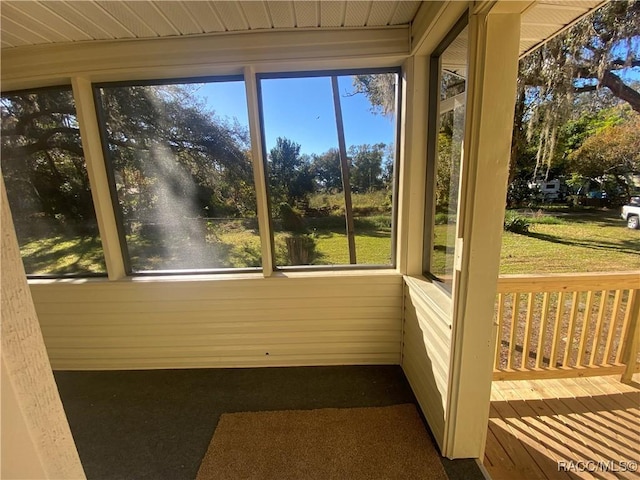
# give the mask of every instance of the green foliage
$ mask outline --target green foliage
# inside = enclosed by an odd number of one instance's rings
[[[268,173],[271,198],[274,203],[286,202],[292,204],[303,199],[313,192],[314,188],[313,176],[309,158],[300,155],[300,145],[289,139],[278,137],[276,141],[276,146],[271,149],[269,156],[269,166]]]
[[[390,192],[386,190],[378,190],[364,193],[352,193],[352,204],[354,215],[358,216],[382,214],[390,214],[392,207],[392,200]],[[309,207],[319,212],[329,215],[344,215],[344,196],[342,193],[328,194],[321,194],[317,193],[310,196],[309,201]]]
[[[596,123],[615,119],[604,119],[596,112],[625,102],[635,111],[640,112],[640,91],[627,80],[629,76],[619,75],[626,69],[638,66],[638,56],[640,40],[640,1],[617,1],[608,3],[577,23],[573,27],[523,58],[520,64],[512,159],[513,169],[511,179],[515,178],[516,168],[521,168],[525,156],[524,135],[526,129],[527,139],[535,148],[535,159],[531,168],[533,178],[550,178],[550,169],[565,159],[564,151],[577,149],[591,133]],[[576,123],[565,125],[571,118]],[[579,120],[584,113],[588,117]]]
[[[383,188],[383,175],[382,162],[385,148],[385,144],[380,143],[373,145],[368,145],[352,146],[348,152],[351,160],[350,177],[351,188],[353,192],[366,192],[376,190]]]
[[[293,234],[291,235],[285,235],[283,238],[286,250],[286,262],[282,265],[312,265],[319,256],[319,254],[316,248],[316,242],[312,236],[303,234]]]
[[[622,191],[629,197],[631,193],[629,188],[632,183],[630,175],[640,171],[640,115],[632,114],[623,122],[606,124],[598,129],[592,134],[574,151],[569,156],[570,167],[578,175],[588,178],[600,178],[604,189],[610,198],[614,197]]]
[[[243,126],[220,119],[203,104],[195,94],[197,87],[193,85],[107,87],[100,89],[100,101],[105,120],[111,162],[115,170],[120,204],[126,219],[157,219],[169,205],[161,203],[168,197],[181,200],[170,208],[178,208],[187,216],[230,216],[255,215],[255,199],[249,151],[248,131]]]
[[[387,116],[394,114],[396,105],[396,91],[397,75],[393,73],[381,74],[357,75],[353,76],[354,93],[364,93],[367,97],[371,105],[371,110],[373,113],[380,114]]]
[[[530,224],[558,225],[566,223],[563,219],[556,216],[551,215],[547,215],[541,210],[536,211],[529,219]]]
[[[437,225],[443,225],[448,223],[449,221],[449,215],[446,213],[439,212],[441,213],[436,213],[435,217],[434,222]]]
[[[338,149],[333,148],[322,154],[318,155],[315,154],[311,156],[311,170],[316,186],[315,190],[325,193],[342,192],[342,187],[340,158]]]
[[[285,203],[281,203],[279,206],[279,217],[282,222],[282,229],[286,231],[294,232],[298,232],[300,233],[306,230],[302,219],[299,213],[294,210],[289,204]]]
[[[438,136],[438,156],[436,172],[436,190],[435,194],[436,204],[436,209],[440,210],[449,208],[450,195],[452,162],[452,133],[450,129],[443,129]]]
[[[527,181],[523,177],[518,177],[508,185],[507,194],[507,204],[508,208],[513,208],[525,206],[529,206],[532,198],[532,193]]]
[[[2,170],[15,221],[33,222],[33,215],[45,215],[54,220],[80,222],[95,221],[95,214],[87,175],[71,89],[62,88],[32,93],[2,95],[2,131],[1,146]]]
[[[505,213],[504,226],[504,230],[515,233],[522,234],[528,233],[531,223],[529,219],[513,211],[508,211]]]

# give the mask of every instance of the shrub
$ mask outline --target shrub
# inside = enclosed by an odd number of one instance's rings
[[[436,213],[435,217],[434,222],[437,225],[444,225],[448,223],[449,217],[447,213]]]
[[[504,230],[507,231],[520,234],[528,233],[531,223],[529,219],[515,212],[507,211],[505,216],[504,223]]]
[[[284,237],[285,242],[288,265],[311,265],[318,255],[316,248],[316,241],[309,235],[292,234]]]
[[[286,231],[304,233],[306,230],[304,224],[300,215],[287,203],[281,203],[279,206],[279,215],[282,221],[282,228]]]

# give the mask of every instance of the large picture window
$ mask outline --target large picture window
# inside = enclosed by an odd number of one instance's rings
[[[83,152],[73,96],[70,86],[2,94],[1,102],[1,141],[2,171],[25,271],[29,276],[104,275],[106,270]]]
[[[431,59],[430,112],[429,125],[436,125],[428,134],[428,173],[427,184],[428,190],[426,210],[427,216],[425,223],[425,273],[440,283],[449,291],[452,287],[458,222],[460,177],[464,135],[465,131],[466,84],[468,59],[466,17],[460,21],[445,40],[437,49]]]
[[[242,78],[233,77],[210,81],[132,84],[107,84],[97,86],[95,91],[103,128],[103,137],[124,250],[129,273],[250,268],[261,266],[260,241],[256,216],[256,200],[251,160],[245,88]]]
[[[368,265],[389,266],[393,264],[394,217],[393,213],[394,197],[398,92],[398,70],[393,70],[321,74],[261,75],[259,84],[262,116],[264,150],[275,251],[275,263],[278,267],[312,265]]]

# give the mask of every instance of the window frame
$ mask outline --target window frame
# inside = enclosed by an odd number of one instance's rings
[[[107,278],[108,276],[104,247],[100,230],[99,230],[97,218],[98,214],[92,196],[92,205],[96,220],[96,228],[100,241],[102,255],[104,260],[105,268],[105,272],[63,273],[45,273],[41,274],[25,272],[27,279],[32,280],[80,279],[85,278]],[[79,124],[76,101],[72,84],[65,83],[57,84],[31,88],[24,88],[13,90],[0,90],[0,97],[25,95],[28,94],[36,94],[49,91],[59,91],[68,90],[74,98],[73,106],[75,111],[76,120]],[[91,193],[94,187],[89,178],[88,182]],[[83,159],[86,171],[87,161],[83,150]],[[21,258],[24,267],[24,261],[21,253]],[[9,202],[9,208],[11,211],[11,206]]]
[[[399,167],[401,147],[403,89],[402,88],[402,66],[393,67],[383,67],[343,69],[308,70],[277,72],[260,72],[255,74],[258,100],[258,107],[263,167],[266,174],[265,187],[267,194],[267,203],[266,207],[269,214],[269,234],[271,238],[271,252],[273,272],[341,271],[397,269],[398,203],[399,181]],[[275,247],[271,199],[272,198],[268,178],[268,154],[266,144],[262,86],[261,80],[303,78],[310,78],[367,74],[383,74],[386,73],[393,73],[397,75],[396,89],[394,141],[394,159],[392,179],[391,237],[391,260],[389,264],[363,264],[279,266],[276,264]]]
[[[105,82],[98,82],[92,83],[92,89],[100,135],[100,140],[108,179],[112,205],[115,217],[126,277],[176,276],[226,274],[259,273],[263,271],[263,267],[221,268],[195,269],[174,269],[133,271],[130,254],[126,240],[124,216],[120,207],[116,185],[114,164],[109,150],[107,126],[107,116],[101,100],[100,88],[110,88],[144,86],[157,86],[179,84],[241,82],[245,83],[245,76],[241,74],[233,75],[204,76],[200,77],[183,77]],[[256,161],[252,159],[252,170]]]
[[[452,298],[452,288],[431,272],[431,266],[434,242],[435,218],[435,205],[436,179],[438,156],[438,143],[440,100],[441,68],[441,56],[459,35],[469,24],[469,11],[466,11],[458,20],[436,47],[429,58],[429,70],[427,124],[425,197],[423,243],[423,258],[422,265],[423,275],[428,279],[448,296]],[[469,64],[469,50],[467,50],[467,67]],[[460,191],[458,199],[460,201]]]

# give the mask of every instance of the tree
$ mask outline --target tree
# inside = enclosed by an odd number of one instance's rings
[[[300,155],[300,145],[293,141],[282,137],[277,137],[275,146],[271,149],[268,160],[269,164],[269,179],[272,201],[274,203],[286,202],[292,205],[297,201],[301,200],[314,190],[310,159]]]
[[[255,199],[249,152],[248,132],[238,124],[226,122],[220,119],[193,95],[195,85],[161,85],[153,86],[108,87],[101,89],[100,101],[104,114],[111,161],[118,177],[120,202],[126,217],[141,219],[151,213],[165,192],[174,192],[173,198],[187,198],[192,202],[186,215],[219,216],[238,216],[255,215]]]
[[[371,105],[371,112],[388,116],[395,114],[396,104],[397,74],[393,73],[386,73],[384,74],[377,74],[357,75],[353,76],[353,81],[354,91],[352,95],[362,93],[366,95]]]
[[[18,222],[30,222],[33,214],[43,213],[51,218],[79,222],[88,222],[95,218],[88,178],[85,166],[79,130],[76,119],[72,93],[70,89],[62,88],[31,93],[11,94],[2,97],[2,168],[8,195],[11,200],[14,216]]]
[[[372,145],[368,145],[350,146],[349,153],[351,164],[350,178],[352,191],[360,193],[381,189],[383,186],[383,175],[382,162],[385,149],[385,144],[380,143]]]
[[[320,155],[313,154],[311,157],[311,172],[315,181],[316,189],[324,193],[333,193],[342,191],[340,160],[338,149],[334,148]]]
[[[234,216],[255,215],[255,198],[249,153],[248,131],[238,124],[223,121],[198,100],[191,85],[107,87],[100,89],[99,103],[106,134],[105,141],[119,196],[119,202],[126,219],[133,220],[148,217],[163,199],[162,193],[173,192],[175,198],[189,197],[190,211],[183,211],[182,216],[222,214]],[[15,198],[24,197],[23,191],[33,192],[32,198],[43,204],[41,211],[52,217],[84,221],[95,218],[71,89],[64,88],[2,96],[2,147],[3,169],[8,189]],[[11,204],[25,204],[24,199]]]
[[[518,89],[518,99],[512,149],[512,167],[516,165],[516,158],[522,150],[525,134],[529,140],[535,139],[537,143],[536,162],[533,175],[538,176],[546,168],[545,177],[548,173],[558,149],[558,135],[561,126],[570,116],[575,103],[575,95],[599,91],[605,87],[619,100],[627,103],[636,111],[640,112],[640,93],[631,84],[627,84],[619,72],[627,69],[640,67],[639,49],[640,35],[640,2],[630,1],[618,1],[609,3],[524,58],[521,62]],[[516,176],[512,168],[511,177]]]
[[[635,114],[623,123],[604,126],[591,135],[574,151],[568,156],[572,170],[583,177],[594,179],[599,178],[606,181],[607,176],[614,180],[620,190],[625,192],[627,197],[631,197],[631,174],[640,172],[640,115]]]

